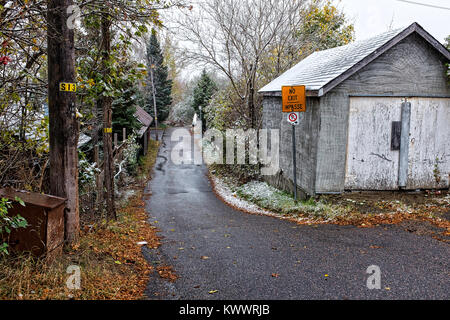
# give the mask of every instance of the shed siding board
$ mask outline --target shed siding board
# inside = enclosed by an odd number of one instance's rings
[[[359,72],[348,79],[332,90],[320,99],[321,122],[316,171],[316,193],[344,192],[347,143],[348,123],[350,96],[363,95],[378,95],[393,96],[397,95],[412,96],[424,96],[435,95],[450,96],[450,88],[445,76],[446,69],[444,58],[419,36],[412,34],[365,67]]]
[[[297,180],[300,193],[304,196],[314,194],[315,172],[319,118],[319,99],[315,98],[307,98],[307,112],[301,114],[299,124],[296,128],[297,162]],[[287,191],[293,192],[293,168],[292,145],[292,127],[287,121],[287,113],[282,113],[281,102],[281,97],[265,97],[264,101],[263,124],[263,128],[280,130],[280,170],[277,175],[266,177],[266,179],[269,183]]]
[[[316,193],[325,193],[342,192],[344,188],[345,167],[347,138],[348,132],[348,116],[349,96],[341,92],[331,92],[320,99],[320,130],[318,143],[316,175]]]
[[[409,100],[411,103],[411,119],[408,170],[408,189],[421,189],[444,188],[449,187],[450,163],[450,98],[413,98]]]
[[[392,98],[354,97],[350,99],[350,105],[349,128],[346,172],[345,179],[345,189],[354,190],[394,190],[398,188],[399,150],[391,151],[391,140],[392,122],[401,120],[401,98]]]

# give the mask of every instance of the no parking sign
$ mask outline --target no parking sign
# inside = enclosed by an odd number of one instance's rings
[[[288,115],[287,119],[290,124],[297,126],[299,125],[299,121],[300,113],[298,112],[291,112],[293,113],[288,113]]]

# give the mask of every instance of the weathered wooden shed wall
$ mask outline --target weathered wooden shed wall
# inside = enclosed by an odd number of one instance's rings
[[[297,175],[298,191],[300,195],[304,196],[314,194],[315,175],[316,171],[317,142],[319,135],[319,98],[307,97],[307,103],[308,107],[307,112],[301,115],[300,122],[296,129],[297,159]],[[280,170],[277,175],[264,177],[269,183],[279,188],[293,192],[294,188],[293,183],[292,131],[292,127],[287,121],[287,114],[281,113],[281,96],[266,96],[263,101],[263,128],[280,130]]]
[[[445,59],[432,47],[417,34],[412,34],[366,66],[362,70],[343,82],[320,99],[320,130],[318,146],[315,193],[342,193],[345,188],[345,175],[348,132],[350,100],[352,96],[412,97],[423,96],[445,96],[450,97],[450,87],[446,79]]]

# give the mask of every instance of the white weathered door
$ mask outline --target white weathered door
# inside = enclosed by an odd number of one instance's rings
[[[408,166],[408,172],[407,189],[413,189],[447,188],[449,184],[450,166],[450,98],[412,98],[408,100],[411,104],[410,141],[409,145]]]
[[[389,97],[350,97],[350,105],[346,169],[345,182],[345,189],[354,190],[391,190],[398,189],[399,161],[399,150],[391,150],[392,126],[392,122],[397,121],[401,121],[401,109],[402,99]]]

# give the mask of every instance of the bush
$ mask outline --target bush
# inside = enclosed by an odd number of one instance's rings
[[[5,240],[5,236],[7,236],[11,233],[12,229],[25,228],[29,225],[24,218],[19,215],[12,217],[8,216],[8,209],[12,208],[12,202],[5,198],[1,198],[0,203],[0,235],[1,239],[0,246],[0,255],[9,255],[8,248],[8,244]],[[15,200],[23,206],[25,206],[24,202],[20,199],[16,197]]]

